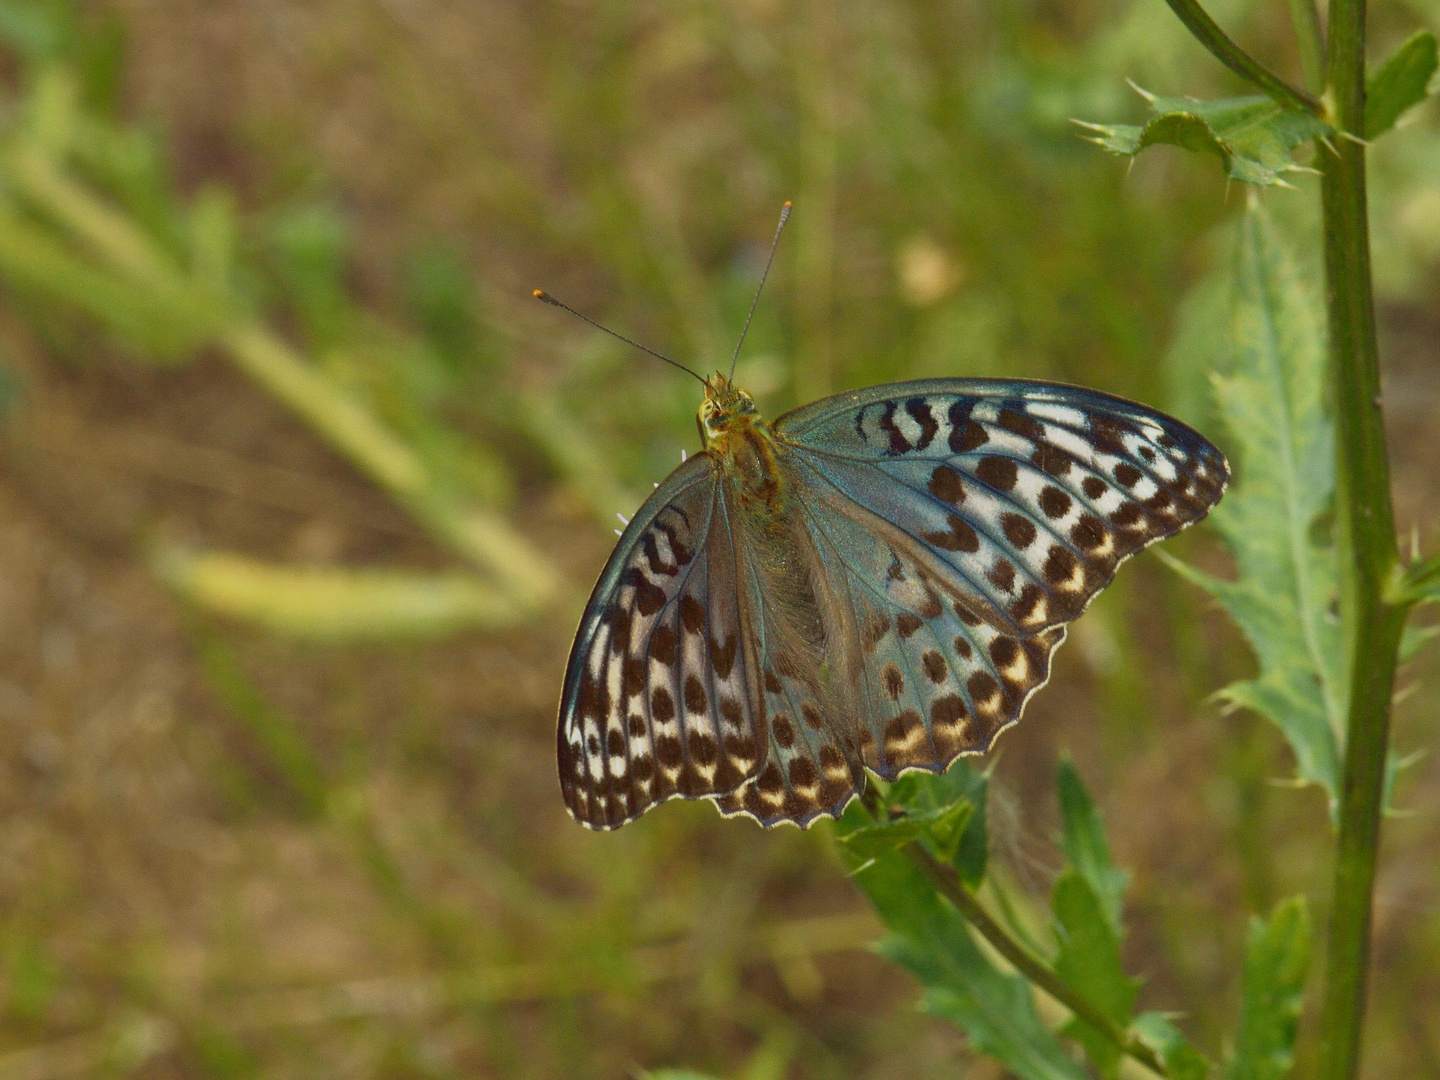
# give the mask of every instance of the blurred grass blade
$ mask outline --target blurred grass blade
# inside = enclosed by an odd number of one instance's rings
[[[1114,866],[1101,819],[1072,761],[1066,759],[1061,762],[1057,776],[1057,792],[1063,820],[1063,846],[1069,863],[1088,884],[1116,941],[1123,939],[1122,918],[1124,893],[1129,881],[1129,873]]]
[[[502,592],[469,574],[457,572],[424,574],[393,571],[279,566],[231,554],[198,554],[166,547],[153,560],[159,576],[188,600],[214,613],[242,620],[289,637],[336,642],[402,637],[429,637],[470,629],[487,629],[513,625],[527,614]]]
[[[1259,677],[1229,685],[1219,693],[1225,701],[1264,714],[1282,730],[1294,751],[1300,779],[1322,785],[1335,806],[1345,694],[1338,625],[1329,613],[1338,589],[1335,557],[1320,528],[1334,491],[1334,429],[1323,403],[1325,344],[1319,307],[1265,213],[1254,206],[1242,222],[1235,266],[1235,293],[1230,316],[1233,373],[1214,378],[1217,401],[1237,452],[1237,480],[1210,518],[1236,557],[1238,580],[1220,580],[1162,554],[1165,563],[1212,594],[1242,630],[1261,664]]]
[[[322,765],[303,735],[296,720],[272,706],[244,672],[234,655],[216,635],[203,632],[196,637],[200,658],[210,685],[222,702],[240,719],[268,756],[269,760],[308,814],[316,817],[324,810],[328,785]]]
[[[1121,961],[1119,939],[1088,880],[1072,866],[1062,873],[1051,896],[1059,950],[1054,967],[1062,979],[1082,996],[1092,1002],[1122,1030],[1129,1025],[1139,986],[1125,974]],[[1079,1041],[1102,1076],[1112,1079],[1117,1076],[1122,1053],[1112,1040],[1077,1018],[1068,1023],[1065,1033]]]
[[[1437,66],[1437,41],[1431,30],[1422,30],[1415,33],[1398,47],[1367,80],[1365,102],[1365,138],[1372,140],[1390,129],[1404,112],[1428,97],[1428,86]]]
[[[1252,919],[1247,941],[1240,1017],[1234,1051],[1226,1070],[1226,1080],[1279,1080],[1289,1073],[1294,1061],[1294,1045],[1303,999],[1304,982],[1308,966],[1311,930],[1309,912],[1303,895],[1279,903],[1268,920]]]
[[[877,947],[881,955],[909,969],[926,988],[921,1007],[958,1025],[967,1033],[976,1050],[991,1055],[1022,1080],[1083,1080],[1085,1072],[1038,1019],[1030,986],[1022,976],[1002,973],[980,952],[959,912],[942,900],[918,868],[900,852],[888,851],[866,861],[854,876],[869,897],[892,934]]]
[[[1331,128],[1309,111],[1282,106],[1268,96],[1259,95],[1206,101],[1153,95],[1136,87],[1155,115],[1143,125],[1106,125],[1075,121],[1090,134],[1085,137],[1113,154],[1133,157],[1152,145],[1170,144],[1198,153],[1207,153],[1221,158],[1229,178],[1259,186],[1284,185],[1282,174],[1298,170],[1291,153],[1300,144],[1328,133]]]

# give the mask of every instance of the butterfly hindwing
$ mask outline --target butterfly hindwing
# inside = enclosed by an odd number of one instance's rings
[[[746,667],[734,576],[735,556],[710,458],[701,453],[682,466],[646,501],[628,527],[590,597],[568,663],[557,740],[562,795],[573,816],[591,827],[609,829],[634,819],[650,806],[673,796],[700,797],[734,790],[762,764]]]
[[[976,614],[1008,635],[1025,637],[1075,618],[1128,556],[1202,518],[1222,493],[1229,473],[1224,458],[1209,442],[1179,421],[1131,402],[1082,388],[1035,382],[954,379],[892,384],[828,398],[782,416],[774,427],[808,468],[806,484],[838,496],[885,524],[965,593]]]

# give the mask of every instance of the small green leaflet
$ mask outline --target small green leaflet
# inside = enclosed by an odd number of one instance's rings
[[[1317,527],[1330,504],[1334,486],[1334,429],[1323,403],[1325,340],[1320,307],[1266,215],[1257,206],[1241,220],[1230,321],[1231,373],[1213,378],[1217,402],[1236,451],[1236,482],[1210,518],[1236,557],[1238,580],[1220,580],[1159,553],[1165,563],[1213,595],[1242,630],[1260,662],[1260,675],[1220,690],[1222,700],[1264,714],[1283,731],[1295,755],[1300,779],[1324,786],[1333,806],[1337,791],[1345,695],[1338,623],[1330,613],[1338,589],[1335,555]]]
[[[1303,895],[1279,903],[1268,920],[1253,919],[1248,933],[1240,1016],[1234,1051],[1226,1070],[1226,1080],[1279,1080],[1290,1072],[1294,1058],[1294,1045],[1303,999],[1303,989],[1309,959],[1310,937],[1310,917]]]
[[[1309,112],[1280,105],[1268,96],[1258,95],[1207,101],[1157,96],[1135,86],[1155,114],[1145,125],[1104,125],[1074,121],[1091,134],[1086,138],[1116,155],[1134,157],[1149,146],[1164,143],[1220,157],[1230,179],[1262,186],[1286,184],[1281,174],[1302,169],[1292,159],[1292,150],[1303,142],[1329,134],[1332,128]]]
[[[1130,1022],[1139,986],[1125,974],[1121,961],[1119,937],[1111,927],[1091,885],[1079,871],[1070,866],[1058,878],[1051,897],[1059,950],[1054,966],[1057,975],[1123,1029]],[[1064,1032],[1079,1041],[1104,1078],[1117,1077],[1121,1054],[1119,1048],[1093,1028],[1077,1018],[1068,1023]]]
[[[837,837],[840,844],[861,858],[872,858],[883,853],[893,851],[911,842],[927,837],[935,847],[937,856],[947,863],[952,862],[959,842],[974,811],[974,807],[967,801],[960,801],[944,807],[913,813],[899,819],[860,827]]]
[[[1437,42],[1434,34],[1428,30],[1422,30],[1409,37],[1367,80],[1365,110],[1365,138],[1373,139],[1389,130],[1403,113],[1427,97],[1429,82],[1437,67]]]
[[[1129,874],[1113,865],[1108,843],[1100,817],[1072,761],[1066,759],[1061,762],[1057,775],[1057,793],[1063,819],[1063,845],[1068,861],[1089,885],[1116,939],[1123,936],[1121,922],[1123,896],[1129,880]]]
[[[1166,1068],[1170,1080],[1206,1080],[1210,1070],[1210,1063],[1187,1042],[1171,1020],[1163,1014],[1155,1012],[1145,1012],[1136,1017],[1130,1029],[1149,1047],[1158,1054]]]

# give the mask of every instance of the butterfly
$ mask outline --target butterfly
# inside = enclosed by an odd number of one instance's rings
[[[1052,654],[1075,619],[1129,556],[1203,518],[1223,494],[1230,472],[1222,452],[1189,426],[1156,410],[1096,390],[1039,381],[953,378],[891,383],[823,398],[766,423],[748,393],[720,372],[706,380],[697,418],[704,447],[659,484],[626,527],[585,608],[565,672],[557,735],[559,781],[570,815],[592,829],[615,829],[669,798],[712,799],[722,814],[750,816],[764,826],[837,816],[864,787],[867,768],[888,781],[908,770],[944,771],[957,756],[984,753],[1048,678]]]

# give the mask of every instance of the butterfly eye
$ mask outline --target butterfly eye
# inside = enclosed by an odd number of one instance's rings
[[[738,391],[738,398],[737,413],[748,414],[756,412],[756,407],[753,398],[744,390]]]

